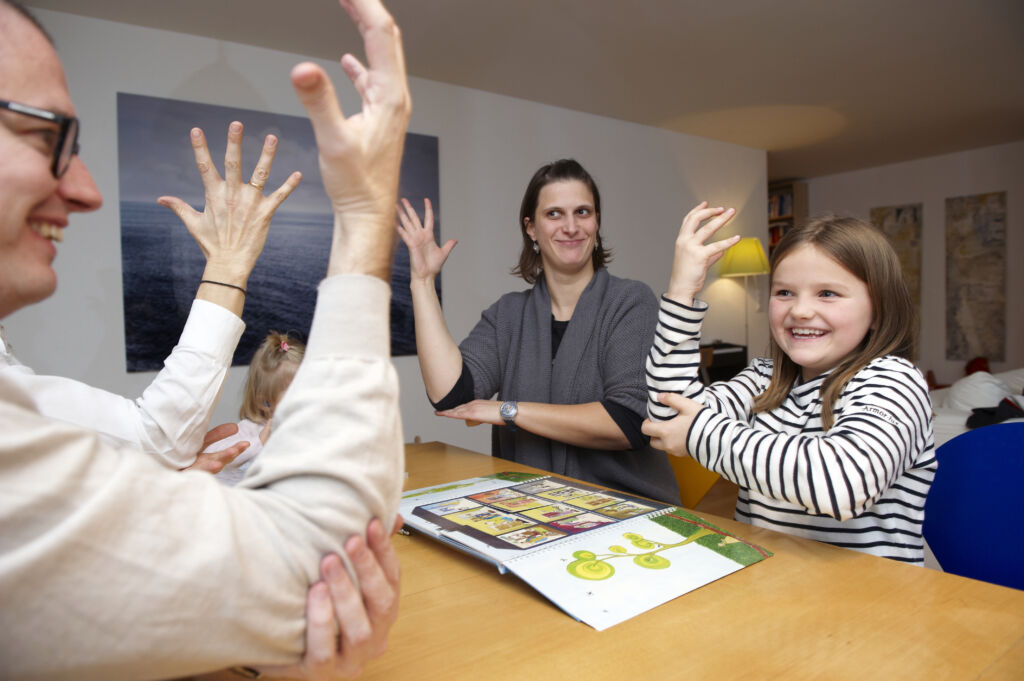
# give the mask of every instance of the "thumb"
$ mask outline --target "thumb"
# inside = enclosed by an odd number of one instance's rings
[[[336,122],[344,120],[344,115],[336,95],[333,83],[321,67],[310,62],[305,62],[297,65],[292,69],[291,76],[293,87],[311,122],[316,140],[321,152],[328,150],[335,152],[345,145]],[[328,156],[335,155],[329,152]]]
[[[238,427],[236,423],[224,423],[213,428],[205,435],[203,442],[203,449],[212,444],[238,433]]]
[[[449,239],[441,248],[442,254],[446,260],[454,248],[457,244],[457,241],[454,239]]]
[[[199,215],[188,203],[177,197],[167,196],[162,196],[157,199],[157,203],[162,206],[169,208],[171,210],[188,226],[190,220]]]

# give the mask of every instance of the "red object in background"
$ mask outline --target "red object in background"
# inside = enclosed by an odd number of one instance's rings
[[[986,357],[975,357],[967,362],[965,369],[965,376],[980,371],[991,373],[988,360]]]

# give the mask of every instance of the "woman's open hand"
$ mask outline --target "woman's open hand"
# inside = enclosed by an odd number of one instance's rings
[[[421,222],[416,210],[407,199],[402,198],[398,208],[398,220],[397,231],[410,252],[410,279],[423,280],[432,279],[438,275],[457,242],[453,239],[448,240],[443,246],[438,246],[434,233],[434,217],[432,205],[429,199],[424,199],[425,212],[423,222]]]
[[[671,277],[667,294],[669,298],[685,305],[691,305],[696,294],[703,288],[708,270],[713,264],[719,260],[727,249],[739,241],[739,235],[709,244],[705,243],[713,234],[730,221],[735,214],[735,209],[709,208],[706,201],[699,204],[687,214],[682,223],[675,244],[675,252]]]

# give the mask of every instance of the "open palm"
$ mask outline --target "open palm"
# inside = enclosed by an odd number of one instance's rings
[[[422,223],[416,211],[408,200],[403,198],[398,208],[398,220],[397,231],[410,252],[410,278],[422,280],[432,278],[439,274],[450,253],[457,243],[454,239],[448,240],[442,247],[437,244],[434,234],[434,218],[432,205],[429,199],[424,199],[425,209],[424,219]]]

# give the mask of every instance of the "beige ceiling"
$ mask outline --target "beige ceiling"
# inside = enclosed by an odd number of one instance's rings
[[[403,30],[410,75],[768,150],[769,178],[811,177],[1024,139],[1024,0],[391,0],[388,4]],[[332,59],[357,45],[354,31],[334,0],[28,0],[28,5]]]

